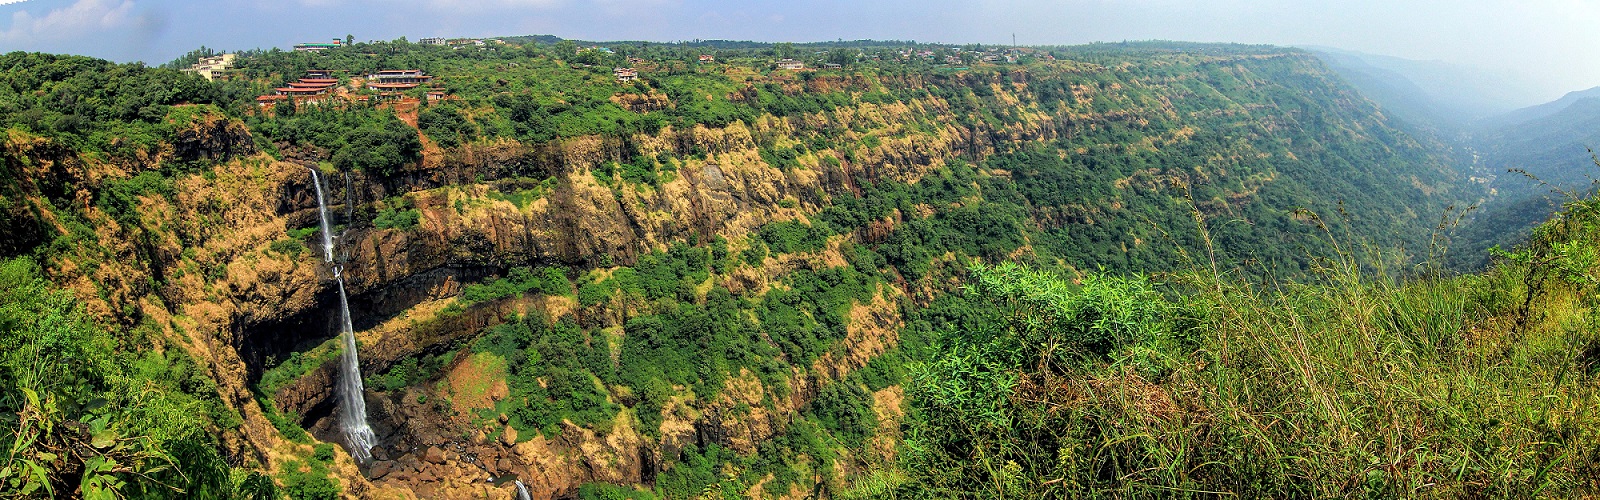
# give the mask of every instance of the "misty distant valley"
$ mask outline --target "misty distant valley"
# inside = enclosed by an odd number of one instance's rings
[[[1371,497],[1519,498],[1600,496],[1600,162],[1600,86],[1548,101],[1531,76],[1312,45],[1136,41],[1059,44],[891,41],[596,41],[551,36],[433,36],[362,41],[341,31],[261,50],[193,49],[166,63],[121,62],[51,49],[42,34],[102,8],[92,24],[116,33],[123,15],[160,28],[149,2],[114,8],[83,0],[66,9],[9,1],[15,23],[0,45],[0,81],[0,477],[0,498],[461,499]],[[570,5],[462,5],[439,17],[566,13]],[[666,13],[688,6],[605,4],[594,19]],[[353,8],[305,2],[308,13]],[[253,6],[268,20],[286,6]]]

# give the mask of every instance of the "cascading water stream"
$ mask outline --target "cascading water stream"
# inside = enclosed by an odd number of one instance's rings
[[[320,228],[323,241],[323,246],[326,263],[333,263],[333,246],[328,213],[324,200],[324,195],[318,172],[315,168],[309,168],[312,175],[319,208],[320,224]]]
[[[342,276],[337,278],[340,296],[342,335],[344,346],[344,351],[341,357],[341,376],[338,389],[341,400],[340,425],[346,437],[352,456],[360,463],[365,463],[371,458],[370,451],[376,443],[376,438],[367,421],[363,382],[359,366],[359,360]]]
[[[515,480],[515,485],[517,489],[517,496],[518,500],[531,500],[531,496],[524,483],[519,480]]]
[[[358,463],[365,463],[371,459],[370,450],[376,442],[376,437],[367,422],[363,383],[359,367],[359,360],[342,272],[342,266],[332,265],[332,270],[338,285],[341,314],[341,336],[344,349],[341,358],[341,367],[337,390],[341,402],[340,427],[345,436],[349,450]],[[325,262],[333,265],[333,241],[323,191],[317,171],[312,167],[313,182],[316,190],[324,248]]]

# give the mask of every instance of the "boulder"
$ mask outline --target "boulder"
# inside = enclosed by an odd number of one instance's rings
[[[388,475],[392,470],[393,465],[392,462],[386,461],[379,461],[374,463],[368,472],[369,479],[376,480],[380,479]]]
[[[503,445],[507,447],[515,446],[517,442],[517,432],[512,426],[505,426],[501,435],[500,440]]]

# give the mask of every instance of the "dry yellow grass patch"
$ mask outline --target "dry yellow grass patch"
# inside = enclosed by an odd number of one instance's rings
[[[441,388],[447,393],[453,408],[465,413],[475,410],[493,408],[496,401],[507,396],[509,392],[506,382],[506,361],[499,356],[491,353],[484,352],[474,354],[464,361],[456,364],[446,376]]]

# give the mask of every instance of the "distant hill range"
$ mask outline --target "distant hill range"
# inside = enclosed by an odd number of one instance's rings
[[[1469,266],[1486,262],[1485,249],[1496,244],[1508,246],[1525,238],[1527,231],[1559,209],[1564,197],[1555,190],[1582,193],[1592,189],[1600,168],[1595,167],[1591,149],[1600,148],[1600,87],[1569,93],[1559,99],[1531,106],[1515,82],[1444,63],[1417,61],[1324,48],[1308,48],[1326,64],[1383,109],[1386,114],[1410,126],[1415,133],[1431,133],[1460,152],[1456,159],[1486,182],[1494,194],[1462,229],[1456,243],[1456,257]]]
[[[1588,106],[1592,108],[1592,102],[1600,98],[1600,86],[1586,90],[1570,92],[1557,100],[1546,103],[1518,109],[1480,120],[1476,125],[1481,130],[1490,130],[1514,126],[1566,113],[1571,110],[1584,108],[1580,104],[1590,102]]]
[[[1413,124],[1448,133],[1468,131],[1483,123],[1539,101],[1528,97],[1531,93],[1525,84],[1512,77],[1438,61],[1422,61],[1321,47],[1306,47],[1335,71],[1373,100],[1381,105],[1394,117]]]

